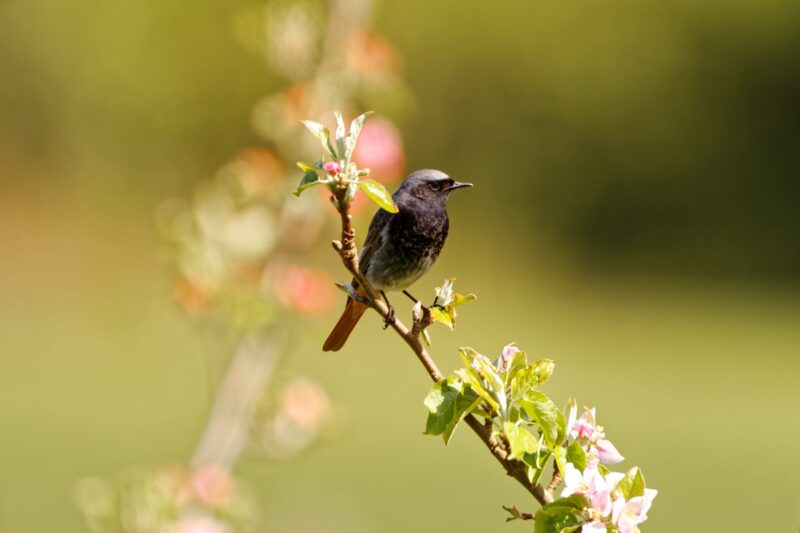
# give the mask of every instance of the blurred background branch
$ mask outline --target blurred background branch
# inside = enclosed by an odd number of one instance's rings
[[[293,173],[287,163],[298,148],[299,113],[318,113],[333,104],[352,111],[359,106],[359,89],[365,74],[354,67],[373,50],[359,41],[365,38],[380,39],[367,31],[370,0],[332,0],[327,7],[327,22],[321,24],[322,12],[318,2],[299,1],[270,3],[262,14],[267,27],[266,54],[273,68],[294,82],[287,90],[263,99],[256,107],[255,126],[272,148],[248,148],[225,165],[210,182],[200,185],[191,201],[173,200],[163,202],[157,211],[158,227],[171,248],[176,272],[174,295],[178,304],[192,317],[216,328],[223,335],[238,339],[233,355],[227,360],[206,425],[187,467],[137,474],[134,481],[125,473],[115,484],[90,477],[78,484],[77,500],[91,527],[99,531],[203,533],[217,533],[254,527],[257,513],[234,511],[255,506],[231,472],[246,452],[258,452],[273,459],[291,458],[315,441],[330,411],[328,396],[314,381],[300,377],[277,392],[269,387],[288,344],[298,333],[298,316],[324,313],[332,302],[332,281],[324,274],[305,265],[324,221],[317,205],[326,200],[320,196],[300,201],[288,198],[286,175]],[[376,165],[378,177],[388,183],[402,174],[403,158],[399,135],[387,118],[367,130],[366,145],[360,155]],[[226,494],[219,508],[206,501],[205,491]],[[131,494],[154,490],[154,497],[142,500]]]
[[[242,340],[234,353],[218,391],[206,426],[190,462],[191,466],[198,467],[209,464],[219,464],[229,469],[233,467],[241,454],[246,448],[250,439],[252,421],[255,414],[256,407],[263,395],[275,370],[279,356],[279,349],[274,342],[260,336],[251,336]]]

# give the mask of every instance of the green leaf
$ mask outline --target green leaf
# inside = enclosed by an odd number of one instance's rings
[[[455,377],[450,377],[436,383],[426,397],[424,403],[429,410],[425,433],[432,435],[442,435],[447,445],[458,423],[478,405],[481,400],[479,396]]]
[[[346,150],[345,143],[345,127],[343,118],[341,114],[337,111],[334,113],[337,125],[336,129],[335,134],[337,149],[338,154],[340,155],[342,159],[345,159]]]
[[[512,353],[508,360],[503,361],[501,356],[502,365],[498,365],[503,368],[504,380],[507,387],[519,372],[528,366],[526,353],[522,351],[517,351]]]
[[[632,467],[619,482],[614,490],[620,492],[626,500],[638,496],[644,496],[645,480],[641,470],[637,467]]]
[[[312,172],[316,172],[321,169],[321,165],[317,164],[316,166],[307,164],[308,163],[301,162],[297,162],[297,166],[305,173]]]
[[[346,151],[344,159],[349,163],[357,143],[358,138],[365,122],[367,117],[373,114],[373,111],[367,111],[351,121],[349,134],[345,140],[346,147]]]
[[[554,458],[557,466],[558,470],[563,473],[566,469],[567,457],[567,452],[565,448],[561,446],[557,446],[553,451]]]
[[[499,405],[497,401],[490,392],[486,390],[481,381],[474,372],[471,372],[466,369],[459,369],[455,371],[455,375],[459,378],[466,384],[479,396],[491,406],[495,411],[499,409]]]
[[[303,120],[302,122],[305,126],[318,140],[323,147],[328,153],[333,160],[339,160],[336,150],[330,141],[330,134],[327,127],[319,123],[309,120]]]
[[[585,470],[587,463],[587,458],[584,450],[577,441],[573,441],[566,449],[566,460],[574,465],[579,470],[582,472]]]
[[[566,425],[563,414],[546,395],[538,391],[528,391],[527,395],[519,403],[529,417],[539,425],[547,443],[549,449],[553,452],[556,447],[560,447],[565,435]]]
[[[535,522],[534,533],[561,533],[565,531],[576,531],[576,527],[584,523],[583,509],[588,505],[584,497],[580,495],[575,494],[565,498],[561,498],[539,509],[535,515]]]
[[[532,370],[531,372],[533,380],[539,385],[543,384],[549,380],[553,373],[555,365],[554,361],[549,359],[541,359],[531,363]]]
[[[465,364],[467,373],[475,377],[479,382],[482,389],[488,393],[491,398],[490,404],[502,414],[505,415],[507,408],[507,401],[504,383],[495,367],[489,359],[483,355],[470,348],[461,348],[460,353]]]
[[[306,173],[301,180],[297,188],[293,194],[299,197],[302,192],[309,188],[322,183],[318,175],[315,171],[311,170]]]
[[[463,295],[459,293],[455,293],[450,304],[454,307],[461,305],[470,301],[473,301],[477,299],[476,295],[471,293],[466,295]]]
[[[544,471],[546,465],[552,454],[543,444],[543,440],[541,437],[537,442],[537,449],[536,453],[523,455],[523,460],[529,468],[527,472],[529,480],[534,484],[538,483]]]
[[[455,325],[453,318],[450,313],[446,312],[448,311],[437,306],[434,306],[429,308],[432,316],[436,321],[445,325],[453,330]]]
[[[514,378],[511,384],[512,388],[512,395],[516,398],[523,398],[530,392],[550,378],[553,372],[555,364],[551,359],[541,359],[531,363],[525,368],[519,371]]]
[[[375,202],[383,209],[391,213],[398,213],[399,209],[394,202],[391,196],[381,183],[368,179],[358,182],[358,187],[363,191]]]
[[[538,447],[536,438],[525,428],[510,422],[503,422],[503,429],[510,446],[511,452],[508,459],[522,459],[525,454],[531,454],[536,451]]]

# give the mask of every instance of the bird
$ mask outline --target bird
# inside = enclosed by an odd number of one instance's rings
[[[399,212],[393,213],[381,209],[373,216],[359,258],[359,264],[362,272],[374,289],[380,291],[390,310],[387,326],[394,320],[393,308],[386,297],[385,291],[402,291],[411,298],[415,299],[405,290],[427,272],[435,262],[443,247],[449,230],[449,221],[446,209],[446,203],[451,192],[458,189],[472,187],[473,183],[459,182],[439,170],[423,169],[409,174],[392,196]],[[368,306],[349,296],[343,313],[323,345],[323,351],[337,351],[341,349]],[[359,291],[357,279],[352,284],[355,291]]]

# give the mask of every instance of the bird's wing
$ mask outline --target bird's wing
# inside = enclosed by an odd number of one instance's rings
[[[392,214],[380,208],[374,216],[369,226],[366,238],[361,251],[359,259],[359,264],[362,271],[366,274],[369,266],[371,257],[383,244],[385,232],[384,229],[391,219]]]

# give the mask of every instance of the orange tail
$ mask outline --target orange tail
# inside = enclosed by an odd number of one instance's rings
[[[355,301],[351,298],[348,298],[343,314],[326,340],[323,346],[323,351],[337,351],[341,349],[361,317],[368,308],[366,305]]]

